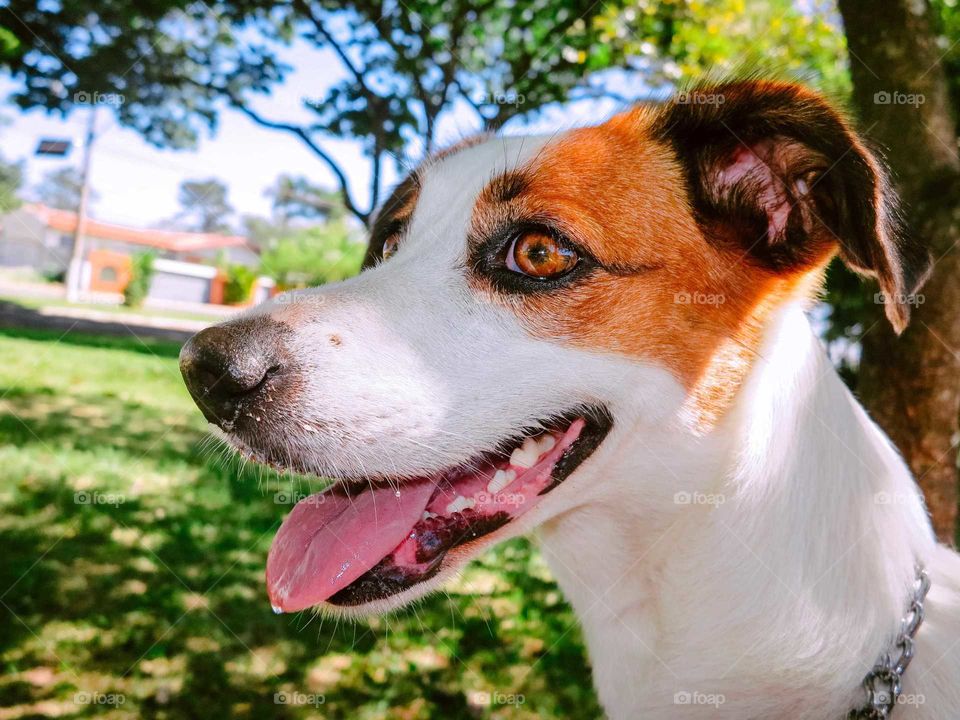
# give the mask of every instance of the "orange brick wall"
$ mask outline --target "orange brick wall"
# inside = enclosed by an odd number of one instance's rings
[[[131,277],[131,262],[129,256],[121,253],[100,249],[93,249],[88,254],[88,259],[90,266],[90,291],[122,293]]]
[[[210,296],[208,300],[211,304],[224,304],[224,291],[227,278],[226,273],[218,269],[217,275],[212,280],[210,286]]]

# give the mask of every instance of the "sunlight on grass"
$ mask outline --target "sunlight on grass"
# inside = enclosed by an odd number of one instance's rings
[[[263,585],[265,558],[274,532],[290,505],[284,496],[319,489],[321,481],[287,476],[225,458],[206,438],[205,423],[181,384],[174,344],[99,338],[22,331],[0,334],[0,463],[6,479],[0,489],[0,624],[0,719],[48,717],[175,718],[479,718],[599,718],[575,621],[539,556],[523,541],[509,543],[488,554],[441,594],[398,614],[354,624],[302,614],[276,617],[270,610]]]

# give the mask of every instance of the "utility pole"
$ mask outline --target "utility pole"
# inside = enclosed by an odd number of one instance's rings
[[[97,104],[91,104],[90,112],[82,159],[80,196],[76,214],[77,218],[73,241],[72,251],[66,277],[66,292],[67,300],[76,303],[79,299],[85,253],[85,232],[87,220],[87,207],[89,195],[91,159],[96,132]]]

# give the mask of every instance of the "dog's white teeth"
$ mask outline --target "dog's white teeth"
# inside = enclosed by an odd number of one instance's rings
[[[422,513],[421,520],[430,520],[439,516],[435,513],[426,510]]]
[[[487,492],[493,494],[500,492],[516,479],[516,472],[513,470],[497,470],[493,477],[487,485]]]
[[[476,501],[472,498],[467,498],[459,494],[446,508],[446,512],[450,514],[473,508],[476,504]]]
[[[283,613],[283,609],[277,606],[271,606],[273,612],[278,615]]]
[[[511,453],[510,460],[510,464],[522,468],[530,468],[535,464],[540,454],[540,451],[536,440],[531,437],[527,437],[521,446],[517,448]]]
[[[530,468],[536,463],[536,454],[531,455],[520,448],[516,448],[512,453],[510,457],[510,464],[513,466],[523,468]]]
[[[537,443],[539,452],[541,455],[546,453],[553,449],[557,442],[553,435],[548,433],[541,436]]]

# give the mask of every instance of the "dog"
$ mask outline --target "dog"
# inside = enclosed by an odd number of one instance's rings
[[[793,83],[749,79],[699,87],[661,104],[641,104],[600,124],[542,137],[476,137],[428,159],[397,186],[371,228],[370,267],[345,283],[288,293],[194,336],[181,351],[181,368],[189,390],[205,415],[240,453],[263,464],[335,479],[333,488],[297,503],[279,529],[266,564],[267,591],[277,613],[312,608],[358,616],[396,609],[440,587],[471,559],[502,540],[536,530],[544,555],[583,626],[598,696],[610,718],[806,718],[888,717],[938,720],[960,717],[960,556],[935,541],[921,495],[904,462],[836,374],[805,315],[836,253],[853,270],[878,282],[886,316],[899,333],[909,323],[910,299],[929,272],[929,256],[901,233],[895,198],[882,163],[846,119],[818,94]]]

